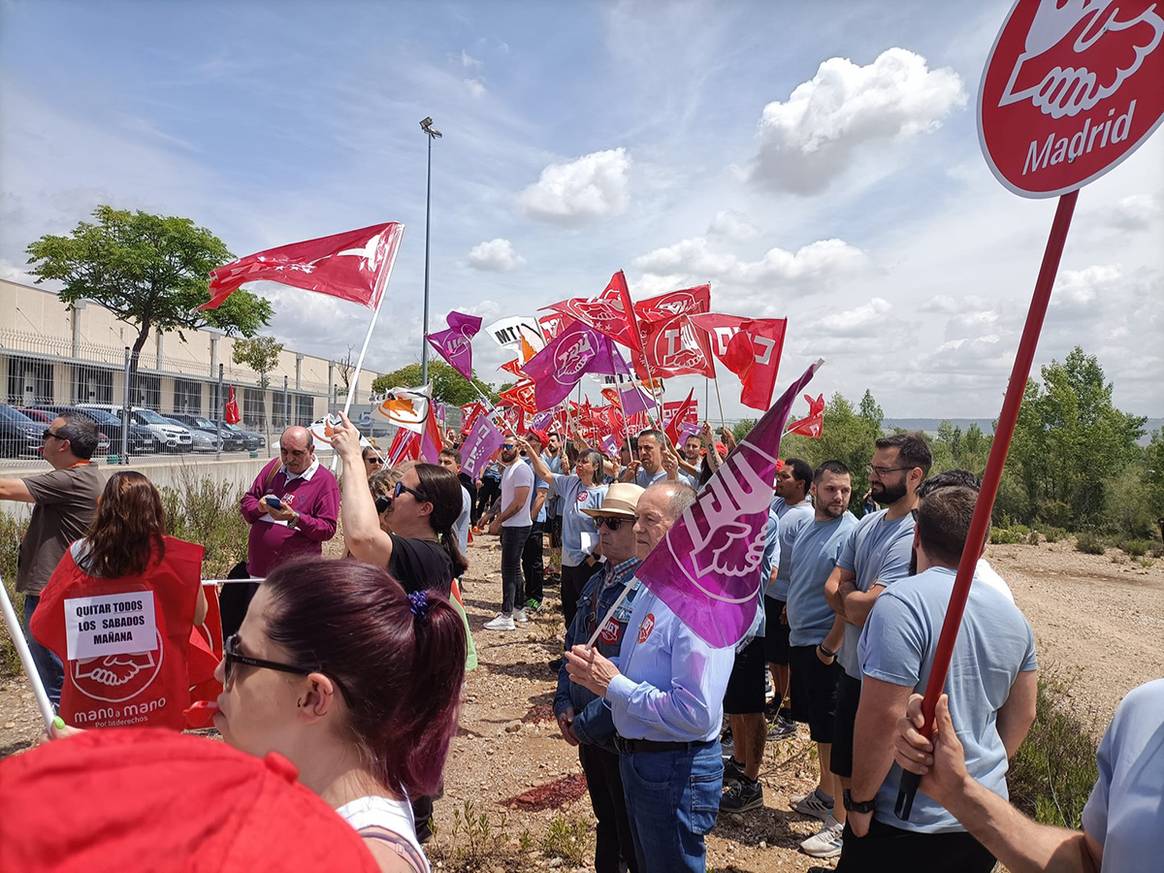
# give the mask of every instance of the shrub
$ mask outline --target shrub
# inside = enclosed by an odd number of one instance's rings
[[[1040,822],[1073,829],[1079,828],[1082,810],[1096,779],[1095,744],[1092,738],[1095,719],[1088,723],[1069,710],[1063,701],[1067,699],[1070,682],[1054,672],[1039,676],[1036,721],[1013,759],[1007,778],[1011,801],[1021,810]]]
[[[1076,549],[1081,552],[1088,554],[1101,555],[1105,553],[1105,545],[1101,537],[1097,534],[1093,532],[1083,532],[1076,535]]]
[[[1016,544],[1025,542],[1029,533],[1022,525],[1017,525],[1013,527],[996,527],[991,529],[990,540],[991,544]]]
[[[440,834],[434,834],[434,842],[425,847],[428,855],[434,863],[434,868],[438,866],[460,873],[489,869],[491,865],[507,869],[513,854],[510,842],[508,813],[501,811],[495,818],[491,818],[488,812],[477,807],[472,800],[465,799],[461,808],[454,808],[448,843],[440,839]]]
[[[1139,539],[1124,539],[1117,544],[1121,550],[1131,557],[1141,557],[1146,555],[1151,545],[1150,541]]]
[[[1031,530],[1027,537],[1026,542],[1032,545],[1038,545],[1040,542],[1040,534],[1035,530]]]
[[[195,478],[192,472],[184,471],[177,487],[162,487],[161,493],[170,535],[201,544],[205,547],[203,578],[222,578],[236,562],[245,558],[247,546],[248,529],[238,510],[241,493],[227,482],[219,482],[209,477]]]
[[[541,848],[546,857],[559,858],[574,866],[584,864],[592,855],[591,824],[583,818],[557,815],[551,822],[541,841]]]
[[[1067,537],[1068,533],[1064,528],[1042,523],[1035,525],[1035,529],[1043,536],[1048,543],[1055,543]]]
[[[3,578],[4,585],[18,617],[23,619],[24,595],[16,593],[15,588],[19,547],[27,526],[27,521],[15,518],[5,513],[0,512],[0,574]],[[21,665],[15,648],[8,634],[0,632],[0,678],[9,678],[21,674]]]

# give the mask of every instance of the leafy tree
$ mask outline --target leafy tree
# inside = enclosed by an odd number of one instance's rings
[[[737,441],[742,441],[755,426],[759,420],[753,418],[739,420],[732,428],[732,432]]]
[[[121,210],[103,204],[93,211],[95,222],[80,221],[69,236],[47,234],[26,247],[32,272],[39,282],[56,279],[64,284],[57,297],[71,309],[81,300],[92,300],[111,311],[115,317],[138,330],[130,351],[130,385],[135,382],[141,352],[151,332],[177,331],[184,342],[182,331],[211,326],[233,335],[252,336],[268,323],[272,314],[269,302],[244,291],[237,291],[216,310],[200,311],[196,308],[208,300],[208,275],[211,270],[234,259],[222,241],[207,229],[195,225],[190,219]]]
[[[884,415],[883,410],[875,400],[869,389],[866,389],[858,408],[858,416],[869,424],[870,428],[879,434],[881,432]]]
[[[260,336],[250,339],[237,340],[234,344],[232,356],[234,363],[249,366],[259,377],[259,384],[262,389],[266,389],[269,385],[268,373],[278,365],[283,346],[272,337],[264,336]]]
[[[1145,479],[1148,489],[1148,496],[1150,508],[1160,528],[1161,535],[1164,536],[1164,427],[1154,433],[1145,453],[1146,468],[1145,473]]]
[[[785,438],[780,452],[783,457],[800,457],[815,466],[826,460],[840,460],[852,471],[853,497],[850,505],[854,512],[860,513],[861,499],[868,487],[868,478],[865,469],[871,458],[875,441],[881,434],[882,412],[871,393],[866,391],[858,410],[840,393],[835,393],[825,406],[822,438],[816,440],[798,436]]]
[[[473,384],[493,402],[497,401],[497,394],[489,384],[474,376],[472,385],[455,369],[442,361],[429,361],[429,376],[432,383],[434,399],[447,403],[464,405],[480,398]],[[393,387],[421,387],[421,367],[419,363],[414,363],[380,376],[373,381],[373,392],[382,392]]]

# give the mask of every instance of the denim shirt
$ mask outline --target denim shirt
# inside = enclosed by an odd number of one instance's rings
[[[640,561],[633,557],[611,568],[605,567],[592,575],[580,595],[574,620],[565,636],[565,650],[584,644],[593,634],[598,622],[605,616],[628,582],[632,580]],[[565,664],[560,668],[554,702],[554,715],[559,715],[571,706],[575,713],[573,728],[578,740],[613,752],[614,727],[610,711],[603,700],[581,685],[571,682]],[[622,639],[632,612],[636,589],[631,589],[595,642],[598,652],[618,665]]]

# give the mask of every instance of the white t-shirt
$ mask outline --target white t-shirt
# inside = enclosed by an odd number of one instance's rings
[[[394,845],[399,853],[419,873],[430,873],[431,868],[416,837],[414,820],[410,806],[407,802],[376,795],[367,795],[336,808],[336,813],[358,832],[368,838],[381,839]],[[395,840],[379,831],[387,831],[399,839]]]
[[[520,461],[516,461],[503,469],[501,481],[501,497],[499,506],[502,513],[508,509],[513,502],[515,490],[521,487],[527,487],[528,491],[523,507],[512,516],[502,522],[502,527],[530,527],[532,523],[529,511],[534,491],[534,476],[531,466]]]

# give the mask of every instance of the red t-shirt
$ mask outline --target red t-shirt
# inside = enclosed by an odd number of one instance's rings
[[[29,625],[34,638],[60,658],[66,667],[59,714],[70,725],[83,728],[135,726],[164,727],[181,730],[185,727],[183,711],[189,705],[188,648],[200,580],[204,547],[167,536],[162,560],[152,560],[144,574],[113,579],[93,577],[78,567],[71,550],[66,551],[45,588]],[[74,599],[129,594],[152,591],[156,632],[153,649],[69,660],[65,601],[97,629],[90,639],[115,641],[130,636],[122,624],[130,619],[103,610],[103,605],[79,607]]]

